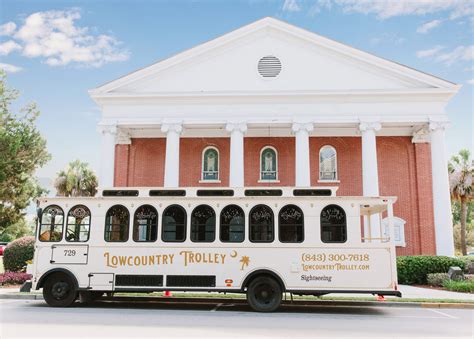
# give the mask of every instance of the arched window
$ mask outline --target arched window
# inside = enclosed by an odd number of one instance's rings
[[[105,227],[105,241],[110,242],[127,242],[129,235],[129,223],[130,215],[128,210],[125,206],[119,205],[114,205],[108,210],[106,214]]]
[[[279,215],[279,238],[280,242],[293,243],[298,243],[304,241],[304,215],[302,210],[298,207],[294,205],[286,205],[280,210]]]
[[[261,149],[260,160],[260,180],[277,180],[278,174],[278,165],[277,152],[275,148],[268,146]]]
[[[134,216],[133,237],[134,242],[153,242],[157,240],[158,216],[158,212],[153,206],[149,205],[141,205],[135,212]]]
[[[250,235],[250,241],[255,242],[272,242],[274,239],[274,216],[273,212],[271,208],[265,205],[257,205],[251,209],[249,217]]]
[[[186,237],[186,223],[187,217],[186,212],[184,208],[178,205],[170,205],[164,210],[162,220],[162,240],[165,242],[181,242],[185,241]]]
[[[337,154],[335,148],[331,146],[327,145],[321,148],[319,154],[319,180],[326,181],[337,180]]]
[[[321,212],[320,218],[321,232],[321,238],[322,242],[327,243],[342,243],[346,242],[347,238],[347,228],[346,215],[344,211],[340,206],[336,205],[327,205]]]
[[[70,242],[85,242],[89,240],[90,227],[91,221],[91,215],[90,211],[86,206],[82,205],[76,205],[69,210],[67,218],[66,234],[65,239]]]
[[[236,205],[229,205],[222,209],[220,216],[220,240],[223,242],[243,242],[245,234],[245,215],[243,209]]]
[[[215,239],[216,217],[215,211],[211,207],[207,205],[198,205],[193,211],[191,217],[191,241],[196,242],[213,242]]]
[[[41,224],[39,234],[39,240],[45,242],[56,242],[61,241],[62,237],[64,217],[64,213],[60,206],[52,205],[45,208],[42,213],[41,220]]]
[[[208,147],[204,149],[202,157],[202,180],[206,181],[209,180],[219,180],[219,153],[216,147]]]

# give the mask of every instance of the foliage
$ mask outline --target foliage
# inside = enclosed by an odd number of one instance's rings
[[[32,275],[22,272],[13,272],[7,271],[7,272],[0,274],[0,286],[13,285],[19,285],[30,279],[31,279]]]
[[[11,271],[13,272],[24,271],[26,267],[27,261],[32,260],[34,253],[34,246],[35,238],[32,236],[27,236],[16,240],[7,245],[4,251],[3,262],[5,271]]]
[[[453,234],[455,249],[456,255],[462,256],[461,234],[461,225],[456,223],[453,227]],[[466,229],[465,242],[467,247],[474,247],[474,224],[466,224]]]
[[[397,264],[398,282],[401,284],[427,284],[427,274],[432,273],[447,273],[450,266],[457,266],[464,270],[465,265],[464,261],[457,258],[453,258],[445,256],[399,256],[397,259]]]
[[[448,280],[443,283],[443,287],[451,291],[461,292],[472,293],[474,292],[474,280],[464,280],[458,281],[452,280]]]
[[[463,148],[458,154],[453,156],[448,165],[450,190],[452,199],[460,201],[460,222],[461,228],[460,233],[460,241],[461,251],[464,256],[467,252],[466,243],[466,230],[467,216],[468,212],[467,207],[468,202],[472,199],[474,192],[473,174],[474,170],[473,162],[471,159],[469,150]]]
[[[79,160],[76,160],[69,163],[66,168],[58,173],[54,184],[57,191],[57,195],[71,197],[86,196],[94,196],[97,191],[98,181],[94,172],[88,168],[88,164]]]
[[[469,265],[474,264],[474,256],[470,255],[471,256],[464,256],[458,257],[458,259],[463,261],[465,265],[464,268],[464,272],[467,273],[468,273],[468,271]]]
[[[31,201],[46,192],[39,185],[34,176],[35,171],[49,160],[50,156],[46,149],[46,141],[41,135],[35,125],[39,112],[34,103],[28,105],[16,113],[12,113],[11,106],[19,96],[19,92],[7,86],[5,73],[0,71],[0,231],[24,218],[23,211]]]
[[[15,223],[8,226],[0,232],[0,242],[10,242],[21,237],[29,235],[33,235],[34,231],[34,224],[28,223],[25,219],[21,219]]]
[[[445,280],[449,280],[449,276],[448,273],[430,273],[428,274],[427,275],[427,281],[428,285],[433,286],[443,286],[443,284]]]
[[[456,200],[452,201],[452,211],[453,223],[456,224],[460,224],[461,218],[461,206],[460,201]],[[467,227],[471,227],[472,230],[474,230],[474,200],[472,200],[467,203],[467,220],[466,218]]]

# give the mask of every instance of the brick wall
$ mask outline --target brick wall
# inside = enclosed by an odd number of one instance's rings
[[[210,186],[229,186],[229,172],[230,150],[230,138],[180,138],[180,174],[179,178],[180,186],[184,187],[201,186],[209,187]],[[209,146],[213,146],[217,148],[219,152],[219,175],[220,183],[210,183],[200,182],[202,174],[202,162],[203,150]]]
[[[295,139],[292,137],[246,137],[244,140],[244,182],[245,186],[294,186],[295,182]],[[278,164],[278,177],[279,183],[259,183],[260,175],[260,152],[264,146],[272,146],[277,150]]]

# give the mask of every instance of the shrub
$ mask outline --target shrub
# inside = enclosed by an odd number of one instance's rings
[[[13,285],[17,285],[22,284],[26,281],[30,279],[31,279],[32,275],[22,272],[8,272],[10,271],[0,274],[0,286]]]
[[[26,262],[33,259],[34,251],[34,242],[35,240],[33,236],[28,236],[17,239],[6,246],[4,253],[3,262],[5,271],[9,271],[14,272],[24,271],[26,267]]]
[[[443,284],[445,280],[449,280],[449,276],[448,273],[431,273],[427,274],[427,283],[431,286],[443,286]]]
[[[397,259],[397,264],[398,282],[401,284],[427,284],[427,274],[432,273],[447,273],[450,266],[457,266],[464,270],[465,264],[462,260],[445,256],[399,256]]]
[[[464,280],[460,281],[448,280],[443,283],[443,286],[447,289],[451,291],[462,292],[470,293],[474,292],[474,280]]]
[[[474,265],[474,256],[470,255],[472,256],[462,256],[458,258],[463,261],[465,263],[464,272],[464,273],[468,273],[469,265]]]

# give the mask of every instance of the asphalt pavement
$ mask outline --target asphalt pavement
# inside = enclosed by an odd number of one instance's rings
[[[336,306],[299,306],[285,305],[274,313],[254,313],[244,304],[202,302],[180,303],[166,301],[138,302],[101,301],[92,305],[77,304],[70,308],[52,308],[47,306],[44,301],[30,300],[0,300],[0,338],[32,337],[61,338],[82,337],[86,338],[97,337],[129,338],[152,337],[203,337],[207,338],[246,337],[296,338],[331,337],[367,337],[384,338],[405,337],[432,338],[436,337],[473,338],[474,311],[467,309],[442,309],[390,307]]]

